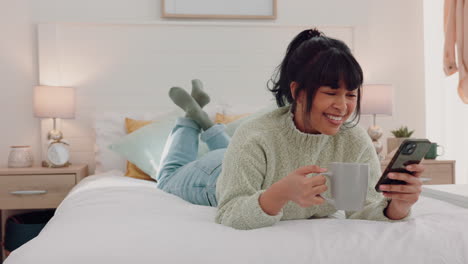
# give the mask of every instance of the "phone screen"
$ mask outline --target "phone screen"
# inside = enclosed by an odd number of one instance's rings
[[[428,151],[431,145],[430,141],[426,139],[408,139],[403,141],[399,148],[388,165],[375,187],[376,191],[381,192],[380,187],[379,189],[380,184],[406,184],[406,182],[398,180],[394,180],[387,177],[388,173],[393,172],[407,173],[412,174],[411,172],[406,170],[405,167],[411,164],[419,164],[424,157]]]

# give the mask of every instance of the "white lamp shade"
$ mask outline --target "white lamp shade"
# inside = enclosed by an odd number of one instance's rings
[[[378,114],[381,115],[393,115],[393,88],[391,85],[375,84],[369,85],[364,85],[363,90],[363,94],[361,104],[361,114],[366,115]]]
[[[47,118],[74,118],[75,112],[75,92],[74,88],[65,87],[45,86],[36,86],[34,89],[34,112],[36,117]]]

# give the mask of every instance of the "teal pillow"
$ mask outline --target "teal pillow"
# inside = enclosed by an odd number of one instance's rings
[[[148,175],[155,179],[157,173],[159,169],[161,157],[162,156],[167,139],[175,124],[176,119],[175,117],[171,117],[165,120],[160,120],[145,126],[121,138],[116,142],[107,147],[111,150],[124,157]],[[253,114],[230,123],[226,125],[226,133],[232,137],[236,129],[244,122],[252,119],[274,109],[274,107],[269,106]],[[198,158],[210,151],[204,142],[200,141],[198,153]]]
[[[109,149],[124,157],[131,162],[144,172],[154,178],[158,170],[161,157],[167,139],[175,123],[176,118],[171,118],[164,120],[159,120],[153,123],[147,125],[121,138],[116,142],[108,146]]]

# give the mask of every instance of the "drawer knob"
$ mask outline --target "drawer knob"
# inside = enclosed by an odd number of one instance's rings
[[[45,194],[48,192],[45,190],[25,190],[21,191],[14,191],[10,192],[10,194],[17,195],[34,195],[41,194]]]

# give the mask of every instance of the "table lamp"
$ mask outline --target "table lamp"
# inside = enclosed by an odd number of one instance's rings
[[[363,95],[361,107],[361,115],[373,115],[373,125],[368,128],[368,133],[372,140],[377,153],[380,159],[383,159],[382,153],[383,145],[379,140],[383,134],[382,128],[376,125],[376,115],[386,115],[391,116],[393,112],[393,89],[392,85],[380,84],[369,84],[363,86]]]
[[[63,135],[61,131],[56,128],[56,119],[61,118],[72,119],[75,115],[75,88],[50,86],[36,86],[34,89],[33,104],[35,117],[44,118],[53,118],[53,129],[48,132],[47,138],[49,141],[48,162],[43,162],[43,166],[52,167],[55,165],[60,168],[59,164],[49,164],[57,160],[63,161],[66,160],[63,165],[68,164],[68,155],[67,150],[62,150],[65,148],[58,148],[57,145],[68,145],[68,143],[62,141]],[[55,144],[53,149],[50,148],[55,143],[60,143],[56,145]]]

